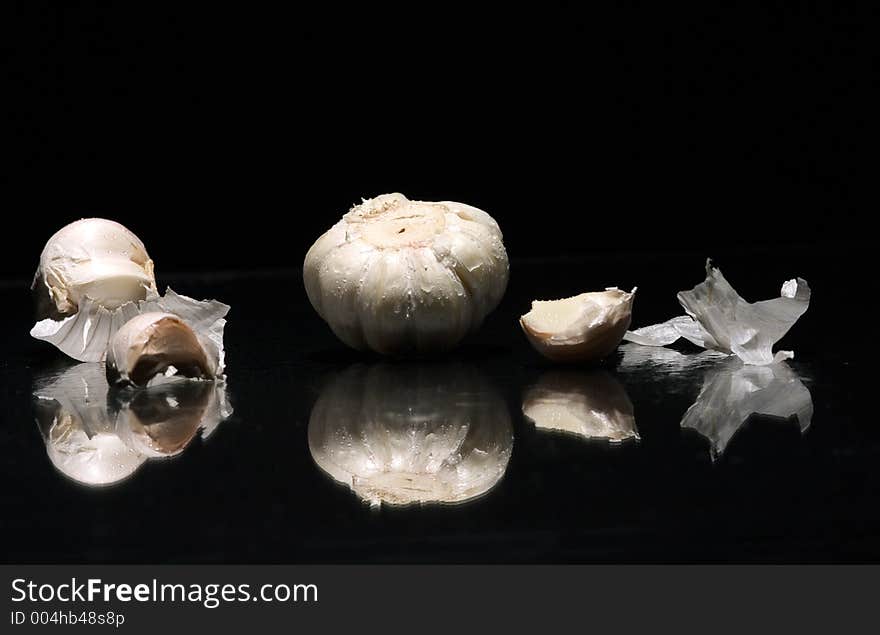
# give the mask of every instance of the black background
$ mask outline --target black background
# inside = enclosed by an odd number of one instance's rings
[[[3,219],[8,244],[0,257],[3,347],[0,375],[4,529],[5,561],[76,562],[777,562],[877,560],[880,520],[877,490],[878,432],[866,403],[874,388],[861,330],[874,318],[866,292],[874,238],[864,219],[876,208],[869,122],[874,115],[869,37],[874,16],[814,8],[710,10],[555,8],[482,10],[445,3],[393,10],[331,5],[320,11],[118,6],[107,4],[50,10],[22,4],[5,20],[10,48],[4,68]],[[305,440],[311,407],[328,381],[350,364],[376,362],[343,348],[306,302],[298,269],[310,244],[361,197],[399,190],[412,198],[459,200],[485,209],[499,221],[512,262],[510,286],[500,307],[452,357],[486,374],[508,404],[516,441],[506,476],[487,497],[465,507],[372,511],[314,467]],[[232,305],[226,337],[234,418],[175,460],[150,464],[120,487],[87,491],[54,472],[32,419],[33,381],[64,362],[52,348],[25,336],[33,320],[25,289],[46,239],[65,222],[91,215],[119,219],[145,241],[160,282],[192,296],[220,298]],[[535,297],[558,297],[610,285],[640,288],[633,321],[637,327],[680,314],[674,293],[702,281],[704,258],[715,256],[731,283],[749,300],[774,297],[782,281],[800,274],[815,293],[810,309],[780,345],[798,352],[793,367],[810,390],[817,414],[803,438],[791,426],[746,428],[724,459],[712,465],[704,440],[680,430],[678,421],[700,390],[701,380],[616,372],[617,358],[607,362],[633,400],[642,442],[615,449],[541,434],[520,416],[522,391],[548,369],[526,343],[515,321]]]
[[[445,3],[383,9],[332,4],[321,10],[141,7],[103,3],[40,9],[23,2],[6,19],[9,48],[4,68],[4,153],[3,222],[17,231],[0,259],[0,275],[22,278],[32,275],[42,245],[55,229],[76,218],[93,215],[121,220],[143,239],[162,272],[299,266],[310,243],[360,198],[395,190],[423,200],[460,200],[488,210],[500,223],[513,258],[601,250],[696,250],[701,258],[725,247],[813,245],[822,264],[871,244],[860,223],[870,206],[868,135],[872,73],[868,38],[873,16],[838,8],[620,9],[549,5],[543,9],[503,7],[491,10]]]

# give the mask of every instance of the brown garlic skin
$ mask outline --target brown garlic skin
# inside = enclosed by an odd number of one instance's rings
[[[164,372],[172,365],[180,376],[196,378],[213,378],[216,373],[216,365],[209,358],[195,333],[182,319],[171,313],[152,312],[138,315],[127,322],[113,337],[107,350],[106,367],[108,382],[112,385],[126,385],[145,386],[153,377]]]

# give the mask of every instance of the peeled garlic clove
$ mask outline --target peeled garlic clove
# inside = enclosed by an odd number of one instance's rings
[[[364,201],[350,210],[340,221],[317,240],[306,255],[303,276],[308,297],[314,308],[343,342],[354,348],[388,354],[424,353],[448,349],[456,345],[464,336],[478,328],[484,319],[500,302],[508,282],[508,259],[497,223],[485,211],[460,203],[411,201],[401,194],[386,194]]]
[[[106,364],[108,380],[115,384],[146,385],[152,378],[173,366],[177,374],[187,377],[207,378],[216,376],[218,360],[209,358],[195,332],[178,316],[170,313],[150,312],[134,317],[115,333],[108,348]]]
[[[92,217],[69,224],[52,236],[43,249],[32,287],[37,303],[37,322],[31,331],[32,337],[48,341],[78,361],[101,361],[111,333],[134,314],[133,303],[158,298],[152,262],[139,238],[118,222]]]
[[[514,434],[504,400],[473,367],[458,365],[380,365],[355,365],[338,374],[321,393],[311,412],[308,428],[309,449],[316,464],[333,478],[351,488],[358,497],[372,504],[460,503],[485,494],[502,478],[511,455]]]
[[[529,389],[524,396],[522,408],[523,414],[535,424],[537,428],[568,433],[589,439],[604,439],[615,443],[630,439],[639,439],[635,421],[633,406],[623,385],[610,373],[602,370],[589,373],[547,373],[541,376],[537,384]]]
[[[630,323],[632,306],[636,289],[628,293],[612,287],[600,292],[593,292],[555,301],[533,301],[531,311],[520,318],[520,324],[529,341],[536,350],[549,359],[562,362],[583,362],[599,360],[611,353],[621,341]]]

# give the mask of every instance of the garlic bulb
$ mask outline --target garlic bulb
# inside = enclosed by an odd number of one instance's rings
[[[157,295],[152,261],[149,257],[142,242],[126,227],[113,221],[97,218],[88,218],[71,223],[54,234],[44,247],[32,288],[37,295],[42,316],[65,316],[75,314],[84,298],[89,298],[103,308],[112,310],[129,301],[143,300]]]
[[[112,336],[107,352],[106,364],[108,379],[111,383],[122,384],[146,385],[152,378],[173,366],[175,373],[187,377],[212,377],[216,375],[218,360],[209,358],[195,332],[179,317],[170,313],[151,312],[138,315],[130,320]]]
[[[386,194],[367,200],[354,207],[310,248],[304,262],[304,281],[307,294],[314,308],[343,342],[356,349],[370,349],[383,354],[421,353],[448,349],[456,345],[465,335],[479,327],[483,320],[500,302],[508,282],[508,261],[499,226],[487,213],[463,203],[411,201],[401,194]]]
[[[600,292],[593,292],[555,301],[533,301],[531,311],[521,317],[520,324],[529,341],[536,350],[551,360],[566,362],[583,362],[599,360],[611,353],[621,341],[630,323],[632,307],[636,289],[628,293],[612,287]]]
[[[588,373],[565,373],[553,372],[542,375],[537,384],[529,389],[524,396],[522,408],[524,416],[533,422],[537,428],[565,432],[589,439],[604,439],[616,443],[629,439],[640,439],[635,423],[633,406],[623,385],[610,373],[603,371],[596,371]]]
[[[354,365],[338,375],[322,392],[311,413],[308,429],[309,447],[315,463],[333,478],[351,488],[360,498],[373,504],[458,503],[483,495],[502,478],[510,458],[513,442],[511,422],[504,401],[473,368],[455,364],[450,366],[420,365],[416,366]]]

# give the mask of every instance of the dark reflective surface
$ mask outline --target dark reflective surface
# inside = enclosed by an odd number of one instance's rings
[[[870,376],[856,352],[825,336],[824,326],[834,321],[829,280],[797,268],[725,267],[746,297],[770,297],[788,273],[805,275],[814,289],[814,305],[780,345],[795,350],[798,357],[782,369],[750,369],[688,347],[649,353],[626,347],[600,369],[548,367],[528,346],[515,321],[533,299],[612,285],[640,285],[634,325],[656,322],[675,311],[674,292],[700,277],[702,256],[669,260],[661,273],[630,259],[612,263],[514,263],[508,296],[480,333],[452,356],[420,363],[379,360],[348,352],[313,313],[303,294],[298,272],[163,280],[186,294],[222,299],[232,305],[227,330],[229,397],[235,413],[208,437],[174,425],[177,435],[161,436],[161,423],[177,412],[202,412],[202,394],[165,394],[158,400],[113,402],[111,411],[130,415],[71,432],[91,440],[127,420],[125,448],[152,449],[172,458],[149,461],[112,487],[88,488],[62,475],[34,421],[40,413],[31,396],[51,372],[81,373],[42,344],[29,340],[30,308],[24,287],[3,287],[5,348],[0,374],[3,512],[0,522],[4,561],[79,562],[407,562],[856,561],[880,557],[879,477],[880,431],[866,405],[872,394]],[[618,444],[540,429],[522,413],[535,391],[574,396],[568,403],[635,426],[635,436]],[[402,482],[415,484],[419,499],[437,499],[419,478],[428,472],[449,487],[477,477],[457,505],[370,505]],[[327,449],[346,474],[329,469],[323,455]],[[108,412],[103,401],[87,412]],[[420,437],[420,423],[435,427]]]

